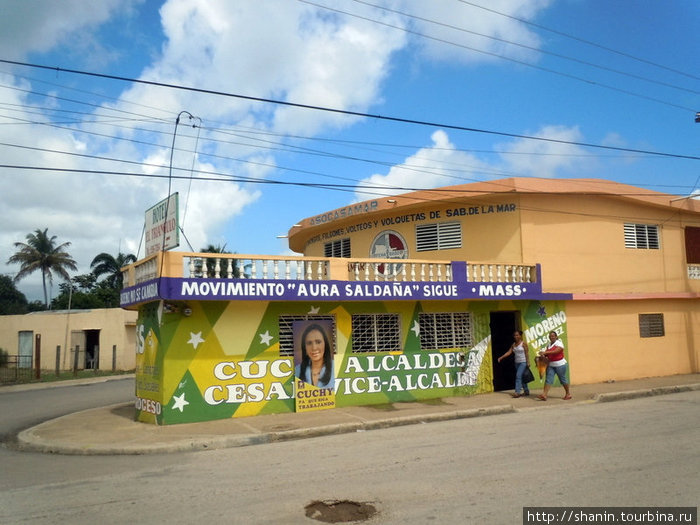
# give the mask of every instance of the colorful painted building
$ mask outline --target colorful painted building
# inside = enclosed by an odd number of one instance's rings
[[[306,218],[288,232],[290,246],[300,257],[159,252],[126,268],[122,307],[139,310],[136,333],[137,419],[163,424],[474,394],[513,388],[513,363],[495,361],[511,345],[513,330],[522,329],[532,355],[545,345],[547,333],[555,330],[566,346],[572,384],[698,372],[700,329],[700,203],[609,181],[516,178],[455,186],[374,199]],[[313,339],[325,349],[322,368],[313,364]]]

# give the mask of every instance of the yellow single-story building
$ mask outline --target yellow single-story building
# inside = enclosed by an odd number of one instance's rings
[[[20,315],[8,315],[0,316],[0,347],[19,358],[17,365],[22,368],[35,368],[38,356],[40,369],[47,370],[97,369],[104,370],[133,370],[135,366],[135,332],[137,313],[119,308],[106,309],[43,311]]]

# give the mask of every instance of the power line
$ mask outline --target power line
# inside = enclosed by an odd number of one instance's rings
[[[388,116],[314,105],[297,103],[261,97],[257,97],[201,88],[133,78],[115,75],[41,65],[4,59],[0,59],[0,63],[5,63],[21,66],[94,77],[167,88],[265,103],[297,108],[372,119],[406,124],[448,129],[506,137],[594,148],[616,151],[620,151],[694,160],[700,160],[699,156],[666,153],[662,152],[570,141],[483,129],[451,124],[433,122],[399,117]]]
[[[591,85],[599,86],[610,90],[629,95],[646,100],[658,103],[686,111],[696,111],[692,108],[671,103],[666,101],[631,91],[619,88],[589,79],[537,65],[521,60],[491,52],[439,38],[391,24],[345,11],[325,6],[306,0],[297,0],[304,3],[323,9],[360,19],[376,24],[395,29],[424,38],[470,50],[475,52],[505,60],[528,67],[585,83]]]
[[[532,22],[522,18],[517,17],[480,5],[464,0],[456,0],[464,4],[496,14],[552,33],[570,39],[601,49],[621,56],[684,76],[700,81],[700,77],[691,74],[687,72],[668,67],[643,58],[638,57],[585,39]]]
[[[351,0],[356,3],[372,7],[404,16],[410,18],[442,27],[504,43],[525,49],[548,55],[624,76],[644,81],[677,90],[700,95],[700,91],[683,87],[619,70],[584,60],[513,41],[495,36],[477,32],[464,28],[429,19],[384,6],[377,5],[363,0]],[[325,7],[305,0],[298,0],[298,1],[326,9]],[[445,41],[448,43],[458,46],[461,45],[455,42]],[[505,60],[507,57],[498,55]],[[398,26],[391,26],[400,29]],[[378,23],[382,22],[374,21]]]

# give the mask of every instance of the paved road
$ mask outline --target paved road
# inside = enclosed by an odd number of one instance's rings
[[[154,456],[83,457],[28,454],[32,460],[0,471],[0,523],[54,523],[89,524],[134,523],[319,523],[304,517],[304,506],[314,500],[339,499],[373,502],[380,511],[372,523],[465,523],[520,524],[523,505],[698,506],[700,392],[696,391],[609,403],[550,406],[518,413],[411,426],[216,451]],[[42,475],[29,473],[26,468],[40,468]]]
[[[3,416],[0,420],[0,442],[19,431],[49,419],[82,410],[133,400],[134,396],[134,380],[131,376],[127,378],[110,378],[100,382],[89,382],[69,385],[57,383],[52,387],[24,390],[17,390],[23,387],[10,387],[0,388],[0,412]]]

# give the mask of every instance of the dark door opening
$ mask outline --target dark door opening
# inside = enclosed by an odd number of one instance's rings
[[[85,330],[85,358],[84,369],[99,369],[99,338],[100,330]]]
[[[492,342],[493,379],[494,391],[498,391],[514,389],[515,381],[515,374],[514,357],[512,355],[498,363],[497,359],[509,349],[513,342],[513,332],[520,327],[520,312],[514,311],[490,312],[490,326]]]

